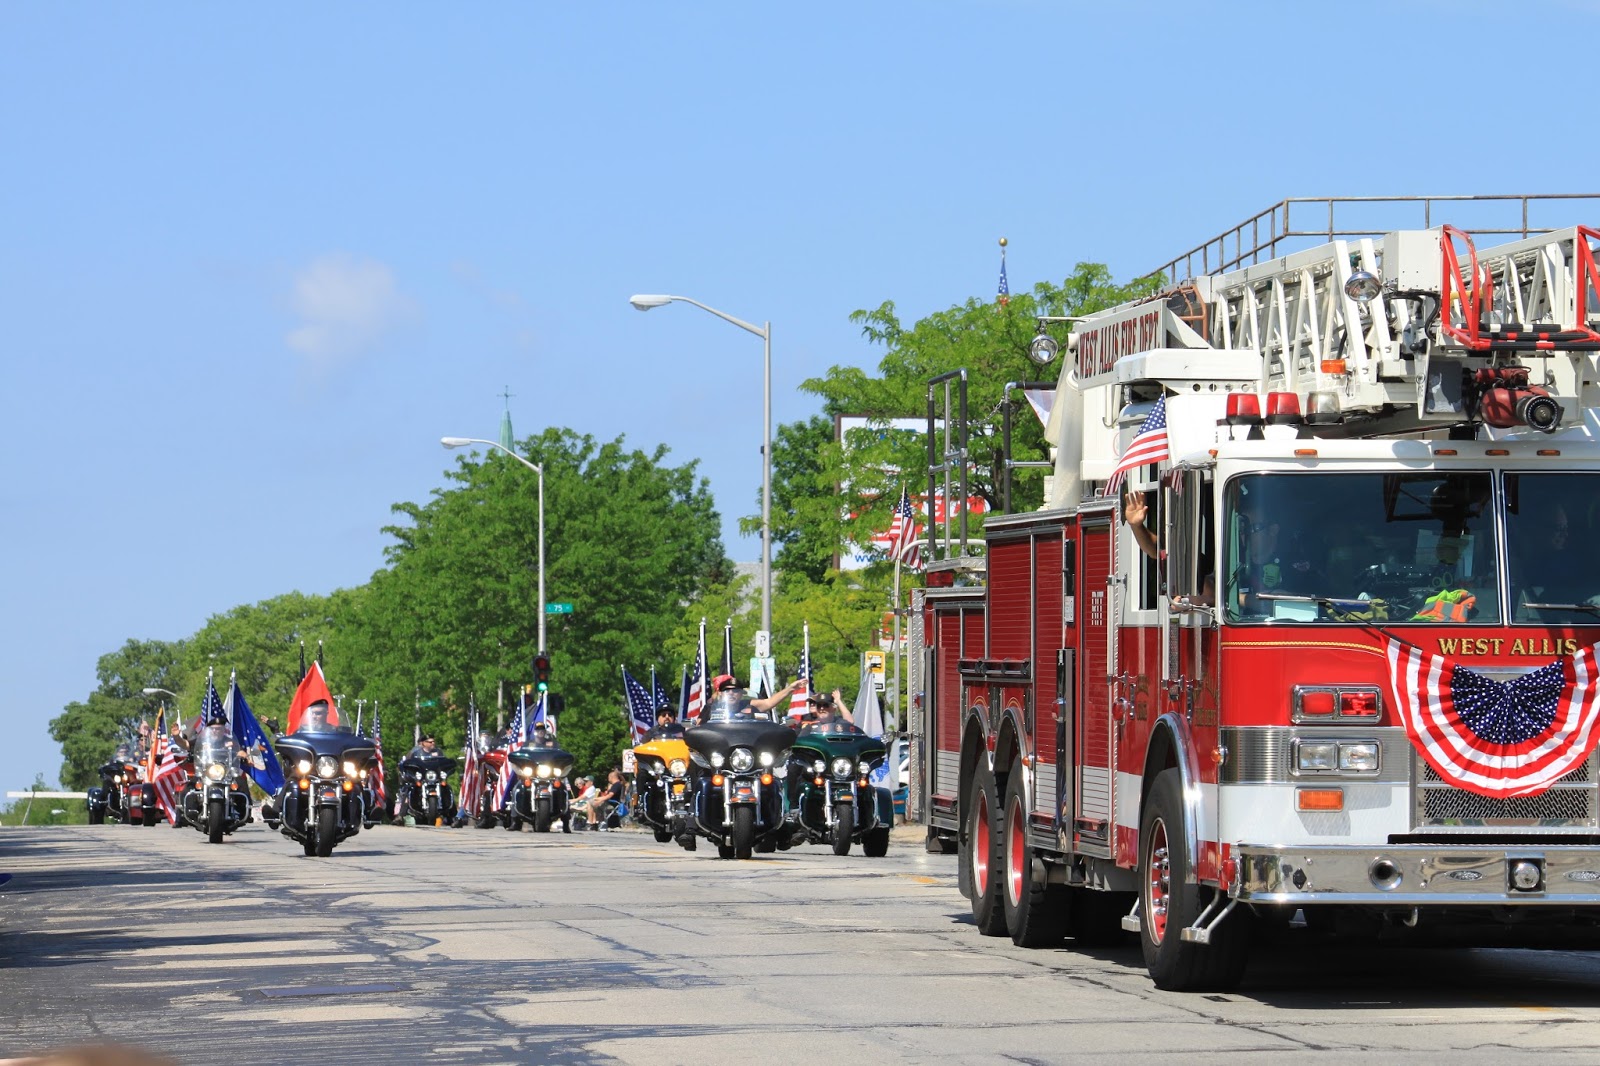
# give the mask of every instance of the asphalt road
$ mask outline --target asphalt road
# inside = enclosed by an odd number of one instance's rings
[[[217,847],[193,831],[119,826],[0,830],[0,870],[16,875],[0,892],[0,1058],[85,1042],[134,1043],[185,1063],[632,1062],[1064,1062],[1121,1057],[1189,1063],[1298,1060],[1356,1062],[1403,1053],[1409,1062],[1496,1063],[1522,1056],[1600,1062],[1600,955],[1577,951],[1423,950],[1288,941],[1262,950],[1237,993],[1181,996],[1152,989],[1135,949],[1026,951],[977,934],[955,886],[954,857],[925,854],[913,829],[880,861],[810,847],[739,863],[685,852],[636,832],[568,836],[382,827],[345,842],[330,859],[305,858],[292,842],[254,823]]]

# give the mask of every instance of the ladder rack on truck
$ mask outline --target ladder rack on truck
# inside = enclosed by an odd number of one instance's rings
[[[1180,281],[1159,295],[1106,309],[1074,323],[1046,433],[1055,468],[1041,511],[989,518],[982,557],[932,562],[920,601],[924,685],[920,766],[930,848],[959,848],[960,883],[980,932],[1026,944],[1111,941],[1135,931],[1156,984],[1173,989],[1224,988],[1241,978],[1254,923],[1417,927],[1510,921],[1563,935],[1600,921],[1600,686],[1600,558],[1564,548],[1600,538],[1598,229],[1572,225],[1492,244],[1447,225],[1336,240]],[[1143,466],[1120,463],[1136,436],[1153,455]]]

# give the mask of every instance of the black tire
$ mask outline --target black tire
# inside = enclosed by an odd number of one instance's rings
[[[478,829],[491,829],[495,827],[498,817],[492,806],[492,797],[486,793],[480,800],[479,809],[479,816],[475,823]]]
[[[533,825],[534,831],[538,833],[548,833],[553,819],[550,798],[540,798],[536,804]]]
[[[438,797],[430,796],[425,799],[424,812],[424,822],[431,827],[439,825],[440,811]]]
[[[1067,935],[1068,897],[1065,886],[1042,883],[1034,876],[1033,851],[1027,840],[1028,809],[1023,784],[1023,767],[1014,764],[1008,779],[1007,793],[1002,813],[1002,830],[1000,843],[1002,900],[1005,922],[1014,944],[1031,948],[1060,944]]]
[[[670,830],[659,828],[654,828],[653,833],[654,839],[659,843],[665,843],[672,840],[673,836]]]
[[[318,857],[327,857],[331,855],[337,833],[338,811],[333,807],[326,807],[318,810],[316,815],[315,848]]]
[[[731,860],[735,858],[736,853],[734,847],[720,844],[717,845],[718,855],[720,859]]]
[[[742,860],[751,858],[755,836],[755,808],[748,805],[739,805],[734,807],[732,814],[733,834],[733,847],[736,858]]]
[[[99,825],[104,823],[106,813],[104,809],[95,808],[91,807],[88,813],[89,824],[94,825]]]
[[[1139,878],[1141,895],[1141,945],[1146,966],[1157,988],[1173,991],[1220,991],[1236,987],[1246,965],[1251,931],[1248,909],[1237,908],[1223,920],[1212,924],[1209,945],[1182,940],[1181,931],[1192,926],[1216,890],[1185,881],[1192,864],[1184,834],[1181,776],[1175,767],[1159,773],[1147,796],[1141,821]]]
[[[963,832],[961,837],[959,861],[966,866],[971,878],[971,909],[974,922],[981,935],[1002,936],[1006,934],[1004,909],[1001,898],[1002,889],[997,859],[996,805],[991,771],[981,761],[974,771],[963,812]]]
[[[302,843],[304,854],[309,857],[313,857],[317,854],[316,847],[316,838],[314,834],[308,835]]]
[[[215,844],[221,843],[224,835],[226,822],[226,801],[219,798],[210,800],[207,805],[207,836],[210,843]]]
[[[873,858],[880,858],[886,856],[889,846],[891,832],[889,826],[881,826],[870,831],[864,836],[862,844],[864,856]]]
[[[834,818],[831,843],[834,854],[840,856],[847,856],[851,849],[855,820],[854,803],[837,805],[834,810]]]

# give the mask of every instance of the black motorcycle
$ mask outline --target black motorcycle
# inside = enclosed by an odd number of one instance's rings
[[[456,799],[447,779],[457,766],[456,760],[441,753],[425,754],[412,753],[401,760],[396,818],[410,814],[417,823],[430,826],[453,823],[456,815]]]
[[[572,754],[558,747],[520,747],[507,752],[507,762],[512,778],[511,792],[501,812],[502,825],[515,832],[525,822],[541,833],[550,831],[552,824],[567,817],[570,797],[566,782],[574,761]]]
[[[786,774],[789,750],[795,740],[795,730],[772,720],[769,712],[755,711],[738,691],[720,692],[702,714],[701,723],[686,730],[685,738],[696,773],[693,829],[716,845],[721,858],[747,859],[756,851],[765,853],[789,846],[795,831],[786,821],[785,791],[780,781]]]
[[[232,833],[250,820],[250,804],[248,792],[240,786],[241,761],[238,747],[233,738],[225,733],[214,734],[207,728],[197,739],[190,757],[190,772],[188,787],[181,797],[180,811],[183,822],[206,834],[210,843],[220,843],[224,835]]]
[[[156,802],[153,786],[142,782],[142,768],[124,753],[120,752],[98,769],[102,785],[88,789],[87,803],[89,824],[103,824],[108,816],[120,823],[151,825],[164,819]]]
[[[281,822],[281,832],[302,844],[306,855],[329,856],[335,844],[361,831],[365,814],[364,781],[377,754],[372,739],[355,733],[347,726],[329,726],[318,732],[304,731],[276,738],[275,748],[286,770],[287,782],[276,806],[273,820]]]

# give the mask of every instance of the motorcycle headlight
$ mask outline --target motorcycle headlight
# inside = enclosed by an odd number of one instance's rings
[[[220,781],[226,776],[226,767],[220,763],[211,763],[206,768],[205,773],[206,777],[213,781]]]
[[[853,767],[852,762],[849,758],[841,756],[833,760],[831,764],[831,770],[834,777],[839,778],[847,778],[851,776]]]
[[[812,770],[816,774],[822,774],[827,769],[826,764],[823,760],[819,759],[814,762]]]
[[[673,776],[680,777],[684,776],[687,772],[687,765],[684,759],[673,759],[670,764],[670,771]]]
[[[122,784],[124,779],[122,775],[114,775],[113,780],[114,784]]]
[[[425,773],[425,780],[430,781],[434,781],[438,779],[438,774],[434,771],[430,770]]]
[[[353,777],[357,776],[358,772],[358,768],[353,761],[345,760],[342,765],[345,775]]]
[[[297,762],[296,769],[302,776],[310,773],[312,769],[312,763],[310,760],[302,759]]]
[[[548,765],[539,765],[537,769],[538,776],[542,779],[550,778],[553,772],[552,767]],[[522,773],[527,776],[533,772],[533,768],[527,767],[522,767]]]
[[[870,763],[863,761],[858,764],[858,772],[863,775],[865,775],[869,773],[871,769]]]
[[[558,778],[562,776],[564,771],[559,767],[554,767],[551,771],[552,775]]]
[[[723,766],[726,760],[724,756],[721,752],[713,752],[710,757],[710,761],[713,768],[719,768]]]
[[[760,765],[765,768],[773,766],[774,758],[773,752],[760,752],[759,759]]]
[[[728,760],[729,767],[736,773],[742,773],[750,771],[755,765],[755,755],[749,748],[733,748]]]
[[[332,756],[324,755],[318,757],[316,761],[316,775],[323,778],[331,778],[337,776],[339,769],[339,760]]]
[[[369,775],[369,771],[366,769],[362,769],[359,773],[359,777],[364,781],[368,779]]]

